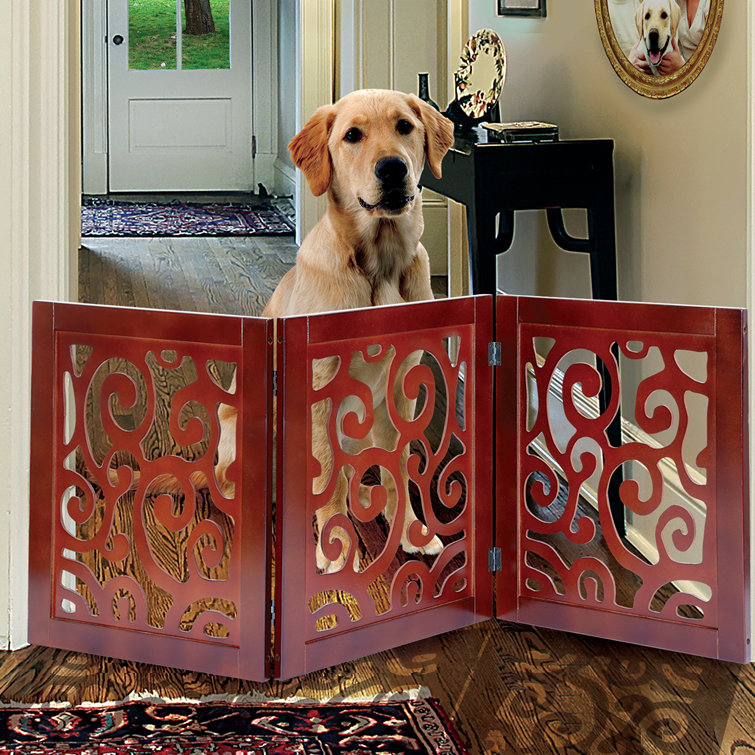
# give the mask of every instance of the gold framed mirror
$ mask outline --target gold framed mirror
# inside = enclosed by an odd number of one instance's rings
[[[694,81],[708,62],[717,38],[723,12],[724,0],[594,0],[598,28],[605,52],[612,66],[622,81],[636,92],[644,96],[657,99],[670,97],[682,91]]]

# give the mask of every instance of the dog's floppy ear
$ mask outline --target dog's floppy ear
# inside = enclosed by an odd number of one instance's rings
[[[441,178],[441,164],[443,158],[454,142],[454,128],[453,123],[428,104],[421,100],[415,95],[407,95],[410,106],[422,121],[425,128],[425,150],[427,162],[435,178]]]
[[[681,16],[681,8],[676,0],[671,0],[670,4],[671,16],[671,33],[672,37],[675,36],[680,22]]]
[[[326,105],[317,109],[310,119],[301,130],[290,142],[288,146],[294,164],[304,172],[312,192],[316,196],[320,196],[327,190],[331,182],[332,166],[328,146],[328,140],[331,127],[335,117],[334,106]]]
[[[635,20],[638,33],[642,38],[643,35],[643,24],[644,6],[644,2],[641,2],[638,7],[635,16]]]

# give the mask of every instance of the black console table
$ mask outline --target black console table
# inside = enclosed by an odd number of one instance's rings
[[[564,250],[589,254],[593,299],[617,299],[613,169],[613,141],[608,139],[509,144],[488,141],[486,132],[479,127],[468,136],[457,136],[455,143],[442,162],[442,178],[436,179],[426,166],[420,182],[423,186],[466,205],[470,253],[470,270],[473,293],[496,293],[496,257],[510,248],[514,234],[514,214],[516,210],[545,209],[550,230],[556,244]],[[570,237],[564,227],[562,208],[585,208],[588,216],[588,239]],[[499,214],[498,229],[496,233],[496,218]]]

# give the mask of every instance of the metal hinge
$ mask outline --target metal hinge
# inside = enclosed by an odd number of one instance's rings
[[[275,617],[276,619],[275,610],[275,601],[271,600],[270,606],[271,622],[271,626],[275,628]]]
[[[488,347],[488,362],[489,366],[501,366],[502,362],[501,351],[501,342],[489,342]]]
[[[501,558],[501,551],[500,547],[490,547],[488,553],[488,572],[500,572],[502,567]]]
[[[278,396],[278,371],[274,370],[272,374],[272,380],[273,396]]]
[[[257,144],[256,135],[252,135],[251,146],[252,156],[253,160],[256,156],[257,148]]]

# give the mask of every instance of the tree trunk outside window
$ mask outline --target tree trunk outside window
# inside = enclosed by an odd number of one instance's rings
[[[215,31],[215,27],[209,0],[184,0],[185,18],[185,28],[184,33],[191,35],[201,35],[211,33]]]

